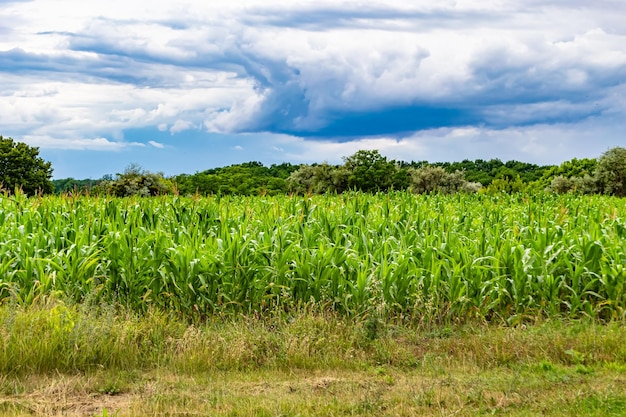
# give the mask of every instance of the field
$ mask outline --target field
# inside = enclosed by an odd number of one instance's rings
[[[499,413],[510,415],[619,415],[626,389],[622,372],[626,369],[625,330],[626,200],[601,196],[509,195],[433,195],[348,193],[344,195],[251,197],[172,197],[115,199],[103,197],[49,197],[28,199],[22,195],[0,197],[0,372],[0,415],[95,415],[117,410],[119,415],[171,415],[186,412],[190,415],[469,415]],[[55,395],[41,387],[53,384],[74,402],[65,410],[46,406]],[[167,398],[150,396],[167,384]],[[556,383],[560,398],[546,393]]]

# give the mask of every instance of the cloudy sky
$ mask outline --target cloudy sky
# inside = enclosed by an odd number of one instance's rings
[[[42,156],[53,163],[55,178],[97,178],[122,171],[130,162],[171,175],[254,160],[266,163],[339,162],[359,149],[377,149],[392,159],[442,161],[497,158],[547,164],[579,157],[597,157],[612,146],[626,146],[626,0],[387,0],[383,1],[303,0],[153,1],[137,0],[0,0],[0,134],[39,147]]]

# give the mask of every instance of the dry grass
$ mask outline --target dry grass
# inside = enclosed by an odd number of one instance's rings
[[[623,415],[621,410],[626,403],[626,380],[621,371],[595,367],[591,373],[583,373],[570,366],[555,370],[498,368],[488,369],[456,367],[438,368],[430,367],[404,371],[385,366],[359,371],[280,371],[230,372],[178,374],[165,370],[145,372],[128,381],[122,391],[110,394],[100,393],[102,381],[112,376],[106,372],[88,376],[40,376],[21,381],[23,393],[3,396],[0,400],[0,415],[71,416],[113,415],[122,417],[137,416],[211,415],[216,416],[374,416],[509,415],[513,416],[542,415],[556,416]]]
[[[96,313],[51,301],[42,305],[16,309],[0,308],[0,416],[170,416],[179,415],[250,416],[406,416],[543,415],[554,416],[621,415],[626,407],[626,328],[619,322],[602,325],[593,322],[553,321],[527,326],[509,327],[477,325],[420,327],[380,321],[373,326],[370,318],[350,319],[308,312],[284,317],[235,319],[189,324],[160,313],[137,316],[108,308]],[[72,329],[59,320],[59,315],[72,318]]]

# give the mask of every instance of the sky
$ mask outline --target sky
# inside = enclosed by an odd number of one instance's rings
[[[387,0],[383,1],[305,0],[152,1],[138,0],[0,0],[0,135],[39,147],[41,156],[52,163],[55,178],[96,178],[121,172],[133,162],[147,170],[173,175],[250,161],[265,163],[337,163],[361,149],[376,149],[388,158],[407,161],[454,161],[495,158],[553,165],[574,158],[597,157],[612,147],[626,145],[626,0]]]

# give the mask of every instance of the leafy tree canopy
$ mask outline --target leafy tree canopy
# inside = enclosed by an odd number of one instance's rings
[[[623,197],[626,196],[626,148],[618,147],[607,150],[599,159],[597,167],[595,171],[597,184],[601,191],[607,194]]]
[[[169,178],[144,171],[140,167],[131,165],[125,172],[116,176],[97,180],[56,180],[55,185],[58,191],[88,190],[92,192],[106,192],[116,195],[154,195],[177,191],[185,195],[198,193],[202,195],[214,194],[261,195],[270,195],[282,193],[340,193],[350,189],[371,192],[409,189],[415,192],[433,192],[446,193],[462,191],[495,193],[540,192],[546,190],[559,193],[570,192],[582,194],[602,193],[626,197],[626,148],[612,148],[597,159],[573,159],[558,166],[541,166],[514,160],[505,162],[498,159],[431,163],[427,161],[409,162],[390,160],[383,156],[376,150],[361,150],[350,156],[344,157],[342,166],[325,163],[308,165],[295,165],[288,163],[267,167],[255,161],[218,168],[214,168],[191,175],[184,174]]]
[[[51,163],[43,160],[39,155],[39,148],[30,146],[24,143],[16,142],[11,138],[5,138],[0,135],[0,188],[12,192],[17,188],[21,188],[24,193],[28,195],[34,195],[38,193],[52,193],[55,187],[51,181],[52,171]]]
[[[170,179],[166,179],[162,173],[155,173],[144,170],[139,164],[130,164],[123,173],[118,173],[115,179],[110,181],[104,180],[98,186],[104,189],[106,193],[116,196],[121,197],[137,195],[142,196],[153,196],[172,193],[174,190],[174,184]]]
[[[284,193],[288,191],[287,179],[291,173],[297,170],[299,166],[288,163],[266,167],[260,162],[249,162],[241,164],[237,164],[226,167],[210,169],[190,175],[179,175],[173,178],[181,194],[193,194],[198,193],[202,195],[215,194],[228,195],[232,194],[243,195],[251,195]]]
[[[378,150],[360,150],[351,156],[344,158],[344,166],[348,173],[348,184],[349,188],[368,192],[385,191],[393,187],[393,182],[397,169],[395,162],[387,160],[387,158],[381,155]]]

